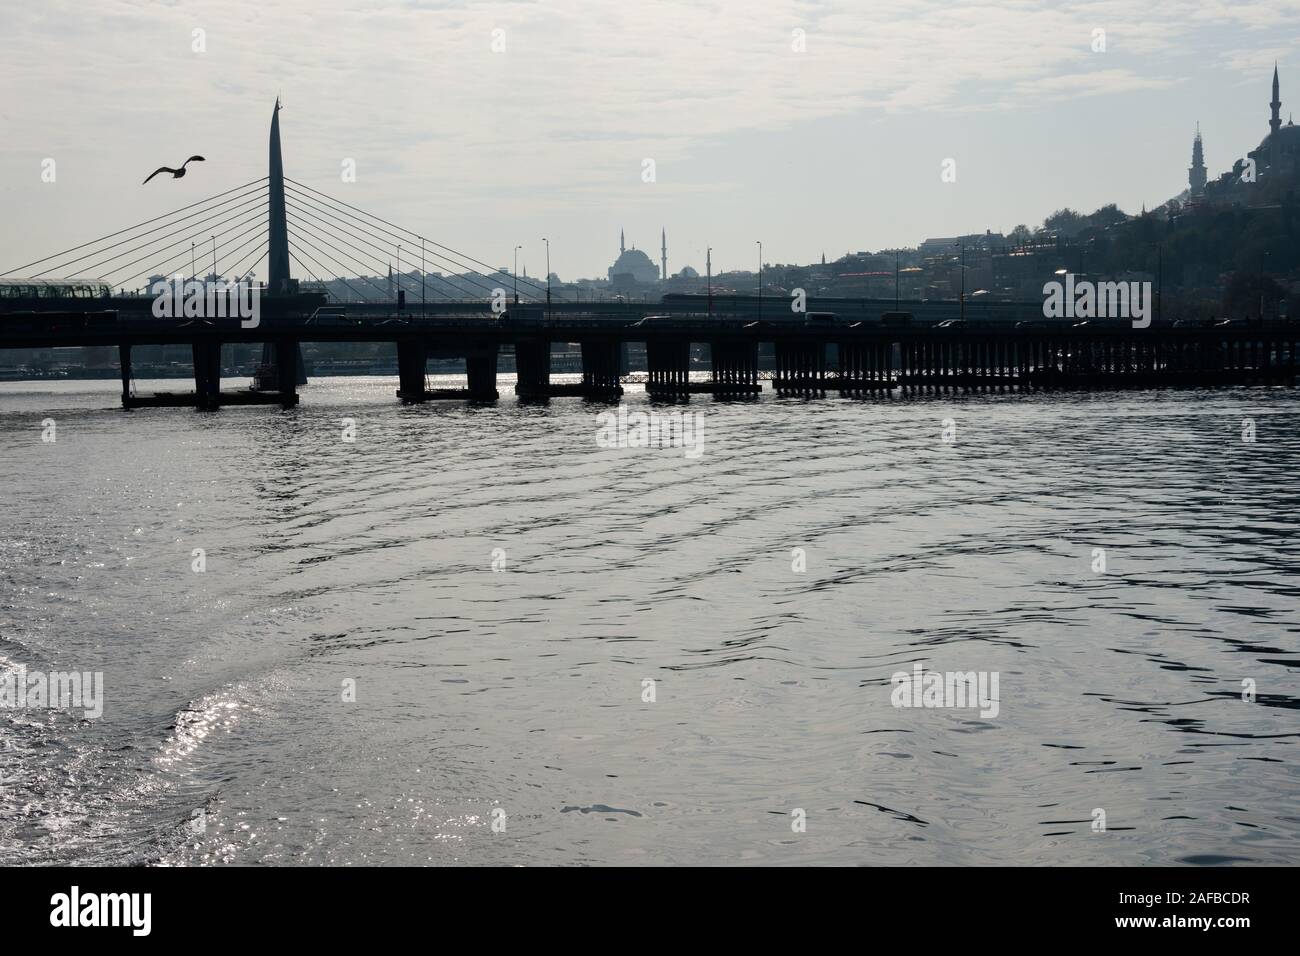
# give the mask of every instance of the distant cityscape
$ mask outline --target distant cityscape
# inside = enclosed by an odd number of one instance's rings
[[[1047,216],[1040,226],[1018,225],[1007,234],[991,231],[927,238],[919,246],[844,252],[810,264],[762,263],[762,271],[734,269],[713,273],[710,262],[672,265],[667,227],[660,229],[658,262],[619,231],[617,253],[603,276],[566,280],[549,275],[550,293],[556,301],[653,302],[667,294],[761,295],[775,299],[803,291],[808,298],[879,301],[883,310],[893,302],[958,301],[1041,303],[1044,284],[1067,272],[1101,281],[1153,282],[1165,314],[1191,319],[1287,317],[1300,305],[1300,127],[1282,122],[1280,76],[1274,67],[1267,134],[1227,170],[1211,178],[1200,124],[1195,127],[1186,189],[1157,206],[1130,215],[1112,204],[1086,214],[1065,207]],[[475,273],[453,274],[412,269],[403,261],[384,274],[322,279],[300,275],[300,290],[324,292],[334,302],[385,301],[424,296],[430,301],[488,299],[499,289],[510,300],[541,301],[548,280],[504,266]],[[115,375],[111,349],[0,350],[0,379]],[[386,370],[392,359],[367,345],[310,345],[308,358],[358,370]],[[138,357],[138,372],[166,375],[171,367],[187,368],[187,358],[160,347]],[[237,346],[229,346],[231,368],[255,364],[253,349],[241,358]],[[117,294],[145,294],[158,275],[140,289],[116,289]]]

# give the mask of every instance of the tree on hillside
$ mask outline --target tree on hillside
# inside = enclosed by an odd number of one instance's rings
[[[1262,275],[1256,271],[1237,271],[1230,278],[1224,291],[1224,308],[1227,315],[1233,318],[1255,317],[1260,314],[1262,293],[1262,311],[1265,316],[1275,315],[1279,301],[1285,298],[1285,289],[1270,276]]]
[[[1064,236],[1071,236],[1078,232],[1085,224],[1084,217],[1075,211],[1067,207],[1056,211],[1045,218],[1043,226],[1044,231],[1057,233]]]
[[[1127,221],[1129,217],[1124,212],[1120,210],[1116,204],[1112,203],[1099,208],[1086,218],[1089,224],[1103,228]]]

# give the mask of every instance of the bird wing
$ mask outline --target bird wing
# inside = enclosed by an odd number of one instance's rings
[[[154,171],[142,184],[147,184],[149,181],[160,173],[164,172],[168,172],[174,175],[178,170],[163,166]]]
[[[188,158],[183,165],[187,165],[189,162],[196,161],[205,161],[204,157],[199,155],[195,155]]]

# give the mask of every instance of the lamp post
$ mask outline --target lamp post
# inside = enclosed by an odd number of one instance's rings
[[[708,316],[712,317],[712,300],[711,277],[711,247],[706,247],[706,265],[707,311]]]
[[[1157,243],[1158,262],[1157,277],[1156,318],[1157,325],[1161,322],[1162,315],[1163,283],[1163,250],[1162,243]]]
[[[964,241],[959,240],[961,281],[959,300],[960,310],[960,318],[964,323],[965,311],[965,264]]]
[[[515,306],[519,304],[517,284],[518,272],[518,251],[522,248],[519,244],[514,247],[514,288],[513,297]]]
[[[1269,252],[1264,252],[1261,256],[1260,260],[1259,277],[1259,305],[1258,320],[1261,326],[1263,322],[1264,298],[1264,288],[1263,284],[1264,274],[1264,260],[1269,256]]]
[[[756,241],[758,248],[758,285],[757,308],[758,317],[761,321],[762,303],[762,268],[763,262],[761,241]]]
[[[550,320],[551,316],[551,271],[549,253],[549,239],[544,236],[542,240],[546,245],[546,260],[547,282],[546,300],[547,306],[547,319]]]

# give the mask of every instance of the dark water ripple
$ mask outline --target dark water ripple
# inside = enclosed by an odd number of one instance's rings
[[[861,863],[1211,864],[1300,862],[1300,788],[1296,769],[1300,700],[1300,398],[1285,389],[807,401],[691,402],[705,417],[705,455],[597,448],[595,406],[564,399],[540,406],[394,405],[391,380],[351,379],[310,385],[299,410],[117,411],[111,382],[0,386],[0,668],[103,670],[109,694],[102,720],[47,710],[0,711],[0,861],[45,863]],[[917,662],[940,671],[998,671],[1000,711],[892,708],[890,675]],[[57,419],[58,443],[39,442],[42,418]],[[357,419],[358,442],[340,442],[341,417]],[[940,442],[943,418],[958,422],[957,444]],[[191,572],[191,549],[207,550],[207,573]],[[1244,417],[1257,423],[1255,444],[1240,441]],[[1106,550],[1107,573],[1092,571],[1093,548]],[[791,832],[793,810],[806,811],[807,832]],[[792,549],[805,552],[806,572],[792,572]]]

